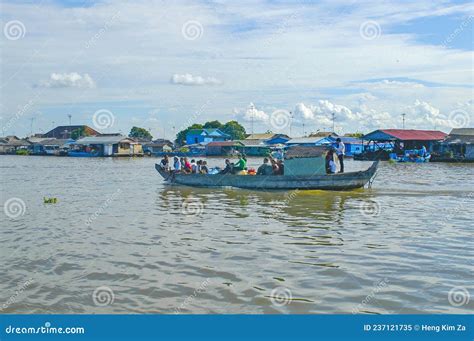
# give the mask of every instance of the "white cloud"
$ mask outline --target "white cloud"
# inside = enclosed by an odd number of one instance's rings
[[[49,79],[45,81],[41,81],[39,84],[40,87],[53,88],[95,88],[96,86],[95,82],[90,75],[86,73],[82,75],[76,72],[70,73],[52,73]]]
[[[188,85],[194,86],[207,85],[218,85],[222,83],[221,81],[213,77],[206,77],[206,78],[199,76],[194,76],[191,74],[187,73],[185,74],[174,74],[171,79],[171,83],[175,84]]]
[[[36,4],[7,0],[2,2],[2,15],[21,20],[30,32],[36,33],[2,48],[2,81],[3,97],[0,115],[6,120],[21,107],[28,105],[28,111],[9,132],[21,135],[29,132],[29,114],[44,109],[46,119],[34,121],[36,126],[45,130],[50,127],[52,121],[64,121],[63,108],[81,113],[98,110],[94,106],[101,102],[107,103],[108,109],[122,113],[117,121],[123,131],[130,129],[131,118],[123,108],[133,106],[133,113],[145,120],[150,107],[161,107],[159,118],[166,123],[168,132],[188,121],[188,115],[209,101],[200,119],[228,119],[234,106],[254,100],[262,105],[252,117],[265,122],[274,107],[291,108],[295,103],[304,102],[304,106],[295,107],[295,119],[310,119],[316,125],[331,126],[330,111],[336,111],[336,124],[351,132],[366,123],[383,122],[384,127],[401,126],[401,114],[417,97],[439,109],[441,114],[454,110],[456,102],[465,102],[472,97],[472,50],[442,46],[443,36],[438,44],[432,40],[427,43],[417,25],[404,25],[435,16],[443,29],[443,21],[459,17],[458,24],[472,11],[472,3],[459,5],[450,1],[436,2],[425,0],[408,3],[359,2],[353,6],[341,6],[340,2],[307,2],[303,7],[290,2],[196,2],[180,1],[164,3],[160,0],[102,1],[93,6],[60,6],[49,0]],[[53,71],[56,65],[61,65],[61,70],[88,71],[100,85],[100,91],[87,91],[81,97],[74,91],[64,91],[60,97],[53,91],[41,92],[24,84],[35,84]],[[359,36],[360,24],[369,19],[377,21],[383,32],[375,41],[366,41]],[[188,41],[182,34],[182,25],[190,20],[197,20],[205,31],[198,41]],[[59,79],[46,79],[42,87],[90,86],[93,82]],[[348,84],[373,95],[360,98],[347,94]],[[177,87],[170,77],[175,71],[192,70],[190,75],[176,72]],[[455,37],[456,42],[462,42],[470,30],[465,30]],[[365,79],[379,79],[376,83],[364,82],[365,91],[356,82]],[[432,122],[419,121],[417,128],[433,128]],[[315,99],[325,99],[328,93],[333,94],[327,103],[319,103]],[[219,87],[183,85],[208,85],[220,83],[219,78],[225,82]],[[446,85],[442,87],[422,86],[431,82]],[[439,34],[449,37],[452,32],[445,28]],[[250,115],[244,110],[241,114],[248,119]],[[442,18],[448,12],[453,18]],[[88,116],[84,114],[84,125]]]
[[[401,81],[389,80],[385,79],[385,80],[374,82],[366,82],[358,83],[358,85],[362,86],[367,89],[377,90],[392,89],[422,88],[426,87],[423,84],[415,82],[409,81]]]
[[[270,117],[267,113],[261,110],[258,110],[253,103],[250,103],[248,107],[244,110],[240,110],[236,109],[235,112],[238,118],[248,122],[254,121],[261,122],[268,122],[268,121]]]

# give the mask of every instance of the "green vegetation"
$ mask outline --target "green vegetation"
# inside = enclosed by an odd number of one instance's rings
[[[135,138],[142,139],[147,141],[151,141],[153,138],[149,131],[144,128],[133,126],[128,136],[131,138]]]
[[[78,140],[79,138],[89,136],[89,135],[86,131],[84,127],[84,126],[81,127],[72,131],[71,134],[71,138],[75,140]]]
[[[29,155],[29,151],[25,149],[20,149],[16,150],[16,155]]]
[[[220,129],[224,133],[229,134],[232,140],[240,140],[245,138],[246,134],[245,128],[235,120],[230,121],[224,124],[217,120],[209,121],[203,124],[194,124],[179,132],[177,134],[175,142],[179,145],[184,145],[186,142],[186,136],[189,131],[193,129]]]

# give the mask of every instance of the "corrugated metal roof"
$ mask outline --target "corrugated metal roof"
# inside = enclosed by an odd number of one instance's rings
[[[273,137],[278,134],[270,133],[264,133],[260,134],[251,134],[245,138],[247,139],[245,140],[265,140],[273,138]]]
[[[474,128],[455,128],[453,129],[452,129],[449,135],[449,136],[454,135],[461,135],[470,136],[474,136]]]
[[[205,146],[216,147],[233,146],[243,146],[243,144],[241,142],[237,141],[212,141],[214,142],[210,142]]]
[[[298,137],[300,138],[295,138],[288,141],[287,144],[315,144],[324,138],[320,137]]]
[[[327,149],[326,147],[320,146],[293,146],[288,149],[285,154],[285,158],[287,159],[294,158],[303,158],[320,157],[326,153]]]
[[[364,136],[365,139],[370,137],[372,135],[378,135],[381,133],[386,135],[390,139],[396,139],[404,141],[412,140],[427,141],[433,141],[442,140],[448,135],[445,133],[440,131],[432,130],[423,130],[401,129],[381,129],[370,133]],[[383,140],[385,137],[381,136],[376,138],[379,140]]]
[[[134,144],[137,143],[131,139],[126,137],[127,136],[89,136],[80,139],[75,142],[75,144],[89,145],[90,144],[114,144],[122,142],[126,142]]]

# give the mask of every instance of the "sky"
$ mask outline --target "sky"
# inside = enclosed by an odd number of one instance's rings
[[[36,1],[2,1],[0,11],[0,54],[1,62],[0,85],[0,135],[28,136],[32,133],[45,133],[57,125],[86,124],[104,133],[120,132],[127,135],[133,125],[149,129],[155,138],[173,138],[174,134],[192,124],[218,119],[222,122],[237,120],[245,126],[248,133],[277,132],[297,137],[318,131],[334,130],[339,134],[370,131],[384,128],[433,129],[449,132],[453,128],[474,127],[473,80],[473,42],[474,4],[469,1],[254,1],[87,1],[42,0]]]

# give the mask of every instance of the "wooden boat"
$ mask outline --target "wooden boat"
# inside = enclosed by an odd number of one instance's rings
[[[361,188],[371,181],[375,174],[378,166],[379,161],[375,161],[368,170],[362,171],[324,175],[299,176],[279,175],[244,175],[222,174],[190,174],[170,173],[163,169],[159,164],[155,164],[155,167],[158,172],[167,182],[172,183],[198,187],[233,187],[260,190],[276,190],[280,189],[284,190],[295,189],[347,190]]]

